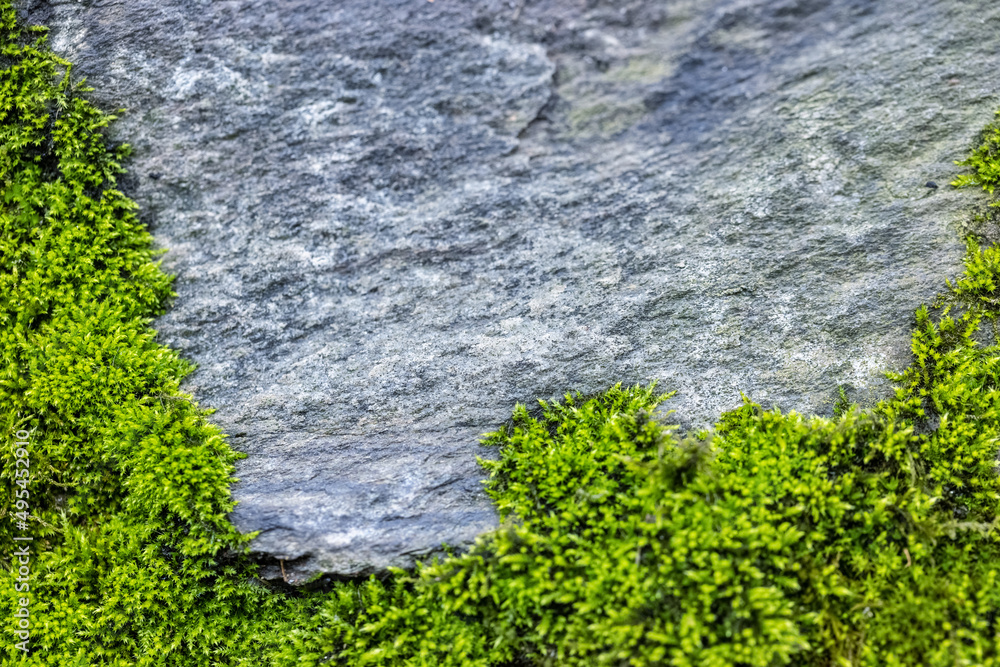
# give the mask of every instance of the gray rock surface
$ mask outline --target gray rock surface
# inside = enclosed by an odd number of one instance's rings
[[[714,1],[486,0],[153,0],[58,2],[22,1],[26,18],[52,27],[52,43],[96,89],[92,96],[108,109],[126,107],[114,135],[136,147],[127,188],[167,254],[164,265],[178,276],[176,305],[156,323],[163,340],[200,365],[187,386],[248,457],[239,465],[234,519],[241,529],[261,532],[254,549],[284,560],[293,582],[319,570],[350,575],[412,560],[443,543],[464,543],[497,522],[480,482],[477,437],[506,421],[515,402],[656,379],[680,393],[669,405],[682,426],[704,426],[740,401],[739,392],[784,409],[828,413],[839,384],[863,402],[886,391],[882,371],[906,365],[912,312],[959,270],[962,248],[956,231],[972,196],[943,186],[999,100],[1000,4],[952,0],[718,0]]]

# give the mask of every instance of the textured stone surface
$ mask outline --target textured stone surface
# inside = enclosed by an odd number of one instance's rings
[[[906,364],[911,313],[960,268],[957,229],[970,195],[942,187],[997,102],[1000,72],[1000,6],[989,2],[794,0],[673,2],[385,0],[161,0],[26,2],[21,5],[28,19],[52,26],[52,42],[97,89],[93,96],[108,108],[128,108],[114,132],[136,148],[128,187],[178,276],[176,306],[156,323],[164,340],[201,365],[187,386],[249,457],[238,468],[236,525],[261,532],[254,548],[286,560],[293,581],[317,569],[349,574],[407,561],[444,543],[461,544],[497,521],[480,488],[477,436],[502,424],[517,401],[655,379],[681,392],[669,405],[684,426],[708,424],[744,392],[762,403],[827,414],[839,383],[860,401],[886,390],[880,372]]]

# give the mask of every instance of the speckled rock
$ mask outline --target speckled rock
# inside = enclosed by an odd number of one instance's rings
[[[925,183],[947,183],[978,130],[990,117],[1000,89],[1000,5],[949,0],[759,0],[681,1],[167,0],[52,2],[22,1],[24,16],[52,27],[52,43],[96,89],[92,96],[108,109],[126,107],[114,135],[136,147],[126,190],[138,201],[177,279],[178,302],[157,324],[163,340],[200,365],[186,386],[249,457],[239,464],[234,521],[246,531],[262,531],[253,548],[282,560],[293,583],[319,571],[352,574],[409,562],[445,543],[462,545],[497,522],[481,487],[478,436],[504,422],[516,402],[655,379],[680,393],[668,404],[684,427],[706,425],[746,395],[784,409],[828,413],[839,384],[863,402],[886,391],[882,371],[906,365],[912,312],[959,269],[962,249],[956,229],[972,195]]]

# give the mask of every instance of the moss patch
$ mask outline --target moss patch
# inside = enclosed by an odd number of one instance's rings
[[[969,168],[970,174],[964,174],[957,177],[951,184],[957,187],[980,185],[987,193],[994,194],[996,186],[1000,183],[1000,110],[997,114],[998,119],[985,127],[981,134],[979,145],[975,147],[967,159],[958,163]]]
[[[664,398],[651,387],[614,388],[596,397],[568,396],[532,415],[523,407],[486,443],[500,448],[500,460],[483,463],[491,475],[488,489],[504,517],[503,527],[463,553],[404,572],[298,591],[269,590],[245,555],[246,540],[226,521],[235,453],[178,384],[190,367],[157,343],[148,325],[172,294],[130,201],[114,187],[128,148],[111,146],[103,132],[112,119],[88,104],[67,63],[48,52],[43,30],[21,31],[9,1],[0,0],[0,415],[10,444],[0,450],[3,565],[4,664],[19,665],[665,665],[998,665],[1000,479],[994,472],[1000,425],[1000,347],[987,326],[999,313],[1000,252],[970,239],[965,272],[935,306],[917,311],[911,368],[895,377],[896,394],[867,412],[840,402],[833,420],[778,413],[750,403],[722,417],[715,429],[680,440],[653,412]],[[979,185],[992,194],[1000,170],[995,127],[990,126],[957,185]],[[30,576],[18,577],[14,538],[30,534]],[[11,630],[26,599],[30,635],[21,651]]]

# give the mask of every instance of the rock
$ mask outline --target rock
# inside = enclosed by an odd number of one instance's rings
[[[478,437],[505,422],[516,402],[653,380],[680,392],[668,405],[684,428],[703,427],[747,396],[787,410],[828,413],[842,384],[853,400],[872,401],[888,389],[882,372],[906,365],[912,313],[959,270],[963,247],[957,231],[973,195],[945,187],[928,197],[927,178],[947,182],[994,107],[1000,83],[1000,5],[917,0],[888,4],[859,0],[581,1],[261,0],[147,0],[46,3],[26,0],[19,5],[27,20],[51,26],[52,43],[96,89],[91,95],[106,109],[126,107],[113,136],[136,147],[126,190],[138,201],[177,278],[177,303],[156,324],[163,340],[200,365],[186,386],[248,457],[239,465],[234,522],[245,531],[262,531],[253,548],[284,561],[291,582],[321,571],[350,575],[410,562],[446,543],[460,546],[497,523],[481,488]]]

